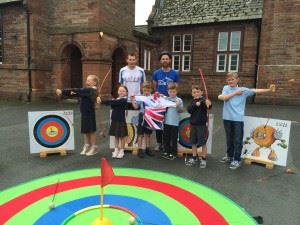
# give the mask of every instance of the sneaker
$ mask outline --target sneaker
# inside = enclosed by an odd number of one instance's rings
[[[162,144],[158,143],[157,143],[154,149],[154,151],[161,151],[162,149]]]
[[[91,156],[97,154],[99,151],[97,146],[92,146],[88,152],[87,151],[86,156]]]
[[[169,160],[173,160],[176,159],[176,156],[171,154],[169,154],[168,158]]]
[[[201,159],[200,162],[200,168],[204,168],[202,169],[206,168],[207,163],[206,160]]]
[[[233,158],[226,156],[222,157],[219,161],[219,162],[224,163],[231,163],[233,160]]]
[[[185,161],[185,165],[190,166],[196,165],[200,162],[199,161],[196,157],[196,159],[190,158],[186,163]]]
[[[241,162],[235,160],[231,162],[229,168],[234,170],[240,167],[241,166]]]
[[[117,158],[118,153],[119,155],[119,150],[117,149],[115,149],[113,153],[112,151],[112,158]]]
[[[149,156],[154,156],[154,154],[151,150],[150,148],[146,148],[145,153]]]
[[[161,156],[166,159],[168,159],[168,153],[166,152],[164,152]]]
[[[116,157],[116,158],[121,159],[124,157],[124,150],[120,150]]]
[[[138,152],[138,154],[137,154],[139,158],[144,158],[144,154],[145,156],[144,151],[145,150],[139,149]]]
[[[80,151],[80,155],[86,155],[86,154],[90,149],[90,145],[89,144],[85,144],[83,147],[81,153]]]

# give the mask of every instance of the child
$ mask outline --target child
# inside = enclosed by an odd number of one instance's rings
[[[126,137],[128,136],[127,126],[126,121],[126,117],[125,113],[127,108],[127,98],[128,90],[126,86],[122,85],[120,85],[118,89],[118,97],[117,99],[107,100],[103,100],[102,102],[100,97],[97,98],[97,103],[101,103],[106,105],[110,105],[112,109],[111,118],[111,123],[109,133],[110,136],[114,136],[115,138],[115,148],[113,153],[112,154],[112,158],[116,158],[120,159],[124,157],[124,150]]]
[[[168,93],[169,97],[167,97],[167,100],[172,101],[176,103],[176,107],[168,107],[167,111],[165,115],[164,127],[163,132],[163,136],[164,152],[161,157],[168,159],[169,160],[174,160],[177,156],[177,143],[178,137],[179,117],[179,113],[183,112],[183,102],[181,98],[177,97],[177,86],[175,83],[171,83],[169,84],[168,85]]]
[[[81,132],[83,135],[84,141],[84,145],[80,154],[90,156],[98,153],[98,147],[96,144],[96,127],[95,108],[95,104],[97,93],[97,87],[99,82],[99,78],[95,75],[88,75],[86,82],[86,88],[76,88],[67,90],[63,90],[57,89],[56,91],[57,95],[61,95],[75,97],[80,97],[81,99],[80,103],[81,121]]]
[[[211,108],[212,105],[210,100],[203,97],[203,93],[201,87],[198,85],[193,85],[191,91],[192,96],[193,98],[190,103],[187,109],[190,115],[191,113],[190,120],[190,141],[192,145],[192,157],[185,165],[194,165],[198,163],[197,152],[197,147],[202,147],[202,151],[198,153],[200,161],[200,168],[206,168],[206,164],[207,147],[206,143],[208,136],[208,130],[207,126],[208,120],[208,115],[207,110]]]
[[[238,87],[239,77],[237,73],[228,73],[226,79],[228,85],[225,85],[223,89],[222,94],[218,96],[218,99],[224,101],[223,112],[223,121],[226,135],[227,147],[227,152],[226,156],[221,159],[220,162],[225,163],[230,163],[229,169],[238,169],[241,165],[241,153],[243,145],[244,117],[246,100],[248,96],[251,96],[257,93],[275,92],[275,85],[271,84],[269,89],[250,89],[243,87]]]
[[[154,156],[154,155],[150,148],[150,135],[152,134],[152,130],[148,129],[144,124],[144,117],[145,103],[141,101],[137,102],[136,103],[135,98],[133,95],[131,98],[132,105],[134,109],[140,109],[139,115],[137,132],[138,134],[138,157],[143,158],[145,155],[145,153],[150,156]],[[150,83],[147,82],[142,85],[142,92],[144,96],[146,96],[150,97],[151,95],[151,87]],[[142,149],[143,140],[143,136],[145,141],[146,149]]]

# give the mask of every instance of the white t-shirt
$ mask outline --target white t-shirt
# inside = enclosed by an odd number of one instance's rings
[[[134,69],[131,69],[127,66],[124,67],[120,69],[119,78],[119,83],[125,85],[128,89],[128,98],[131,99],[129,98],[133,95],[140,95],[141,93],[140,87],[142,83],[143,83],[147,80],[146,79],[145,73],[143,69],[137,66],[136,65]]]

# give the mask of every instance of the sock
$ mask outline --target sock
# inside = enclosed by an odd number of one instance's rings
[[[205,159],[207,158],[202,156],[201,159],[203,160],[207,160]]]
[[[197,160],[197,156],[193,156],[191,157],[195,160]]]

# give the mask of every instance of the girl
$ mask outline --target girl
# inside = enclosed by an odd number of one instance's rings
[[[124,157],[124,149],[126,137],[128,136],[127,126],[126,123],[125,112],[127,108],[127,98],[128,90],[126,86],[122,85],[120,85],[118,89],[118,97],[117,99],[107,100],[103,100],[103,102],[99,96],[96,102],[101,103],[106,105],[110,105],[112,109],[111,118],[111,124],[109,132],[109,135],[115,137],[115,148],[113,153],[112,154],[112,158],[118,158],[120,159]]]
[[[98,153],[98,147],[96,144],[96,126],[95,109],[95,105],[97,94],[97,90],[99,79],[96,75],[88,75],[86,82],[86,88],[76,88],[64,90],[57,89],[55,93],[59,96],[61,95],[75,97],[80,97],[80,101],[81,123],[81,132],[83,136],[84,140],[84,145],[80,154],[90,156]]]

